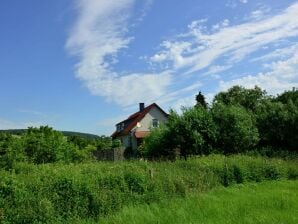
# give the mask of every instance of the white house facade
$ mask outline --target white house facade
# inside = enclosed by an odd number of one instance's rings
[[[116,124],[116,131],[112,135],[112,139],[119,139],[125,148],[132,148],[134,151],[140,145],[144,137],[150,134],[150,130],[157,127],[162,123],[167,122],[168,114],[161,109],[156,103],[154,103],[146,107],[145,107],[144,103],[139,103],[139,111],[131,115],[127,119]]]

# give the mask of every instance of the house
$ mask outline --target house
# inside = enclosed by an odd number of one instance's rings
[[[131,115],[126,119],[116,124],[116,131],[110,136],[114,139],[119,139],[125,148],[137,149],[137,148],[142,142],[143,138],[149,135],[151,129],[158,127],[160,123],[163,123],[167,121],[168,115],[165,111],[160,108],[156,103],[154,103],[146,107],[144,103],[139,103],[139,111]]]

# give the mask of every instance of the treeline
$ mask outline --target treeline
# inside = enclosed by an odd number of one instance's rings
[[[67,137],[71,137],[76,136],[81,138],[82,139],[93,140],[100,139],[106,136],[100,136],[93,134],[77,132],[67,131],[60,131],[63,135]],[[0,133],[6,133],[14,135],[21,135],[26,133],[27,129],[10,129],[6,130],[0,130]]]
[[[109,149],[117,146],[120,144],[114,141],[109,137],[102,136],[95,138],[85,138],[75,135],[64,136],[62,132],[57,131],[47,126],[42,126],[38,128],[31,127],[17,135],[5,132],[0,132],[0,168],[11,169],[16,162],[27,162],[36,164],[61,162],[68,163],[88,161],[93,159],[92,153],[94,150]]]
[[[258,87],[252,89],[248,89],[238,86],[234,86],[227,91],[218,93],[215,97],[211,105],[207,105],[204,95],[200,93],[196,96],[197,103],[194,107],[188,108],[182,108],[181,114],[171,110],[168,122],[164,125],[152,130],[151,135],[146,138],[140,150],[141,155],[149,158],[174,157],[178,151],[185,158],[191,155],[204,155],[212,153],[221,153],[225,154],[240,153],[252,151],[257,151],[268,155],[277,154],[284,152],[297,155],[298,149],[298,90],[294,88],[277,96],[270,96],[264,91]]]

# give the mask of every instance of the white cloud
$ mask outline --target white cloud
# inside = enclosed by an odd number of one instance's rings
[[[215,31],[225,27],[229,26],[229,22],[230,23],[229,19],[224,19],[223,21],[212,26],[213,31]]]
[[[104,0],[100,1],[96,0],[77,0],[78,4],[78,9],[79,15],[66,44],[66,48],[73,54],[79,57],[79,62],[76,67],[76,75],[86,86],[90,90],[92,94],[104,97],[108,100],[115,102],[121,105],[126,106],[133,104],[139,101],[150,101],[164,93],[166,88],[171,83],[171,76],[169,72],[162,72],[158,74],[143,73],[136,73],[121,75],[113,70],[113,65],[117,60],[117,55],[120,50],[127,48],[130,42],[133,38],[127,36],[127,29],[130,16],[135,0],[122,0],[116,1]]]
[[[248,20],[258,20],[265,19],[265,17],[270,16],[271,8],[267,5],[261,5],[259,8],[253,11],[248,15],[250,16],[246,16],[245,19]]]
[[[183,91],[176,90],[178,85],[172,85],[185,74],[190,74],[205,69],[203,75],[217,75],[221,72],[231,68],[250,54],[285,39],[298,36],[298,23],[296,22],[298,10],[298,3],[292,5],[277,15],[265,18],[264,10],[254,11],[248,21],[235,25],[230,25],[230,20],[226,19],[208,29],[206,25],[207,19],[194,21],[188,26],[189,30],[185,33],[178,35],[173,39],[164,41],[161,45],[161,50],[151,57],[144,56],[149,59],[155,68],[163,68],[161,72],[154,73],[150,72],[144,72],[121,74],[114,69],[118,59],[119,52],[128,48],[133,38],[129,36],[127,30],[130,26],[132,10],[136,0],[125,0],[115,1],[77,0],[79,16],[73,28],[66,45],[69,52],[79,57],[79,62],[76,67],[76,75],[84,84],[92,94],[100,96],[127,108],[141,101],[147,103],[154,101],[165,103],[173,102],[180,97],[185,97],[187,93],[192,94],[192,86],[184,85]],[[257,75],[238,79],[235,83],[243,81],[250,83],[266,82],[269,73],[261,73]],[[221,88],[228,86],[230,82],[221,82]],[[149,6],[152,0],[147,0]],[[169,86],[173,91],[169,92]],[[265,57],[258,60],[265,60]]]
[[[261,10],[256,10],[252,12],[251,11],[250,18],[253,19],[259,19],[263,18],[264,14],[265,13]]]
[[[223,65],[225,66],[219,65],[213,65],[211,66],[210,66],[207,72],[203,73],[204,76],[211,75],[215,75],[219,73],[227,70],[231,68],[233,66],[229,65]]]
[[[189,27],[189,32],[178,37],[176,41],[165,41],[162,45],[163,49],[152,57],[153,62],[158,58],[158,62],[172,63],[172,66],[177,69],[183,68],[187,68],[189,73],[201,70],[213,64],[218,58],[224,59],[227,65],[232,65],[240,61],[250,54],[258,50],[262,47],[290,37],[298,36],[298,22],[297,24],[298,2],[289,7],[281,13],[270,18],[257,21],[252,21],[237,25],[219,28],[219,30],[214,32],[206,31],[206,28],[202,24],[202,22],[193,22]]]
[[[292,46],[288,46],[281,48],[276,49],[266,54],[259,57],[257,57],[251,60],[252,62],[259,61],[267,61],[275,59],[284,59],[291,56],[296,52],[298,52],[298,44],[293,44]]]
[[[266,73],[260,73],[256,75],[250,75],[240,78],[229,81],[220,81],[220,90],[226,90],[231,87],[235,85],[239,85],[243,86],[247,88],[252,88],[256,85],[266,90],[270,94],[275,95],[293,87],[298,87],[298,52],[296,52],[288,59],[274,62],[269,65],[267,65],[270,69],[270,71]]]

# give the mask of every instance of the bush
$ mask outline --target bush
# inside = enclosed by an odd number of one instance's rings
[[[294,152],[298,152],[297,144],[298,140],[298,105],[294,104],[291,100],[284,104],[280,102],[276,102],[267,100],[269,101],[264,101],[262,105],[260,106],[256,115],[257,119],[257,123],[260,135],[260,141],[261,146],[266,147],[270,147],[274,149],[274,151],[286,150]]]
[[[220,104],[218,104],[213,107],[212,112],[214,121],[217,125],[218,130],[217,143],[218,149],[224,153],[239,153],[254,149],[258,142],[259,138],[258,131],[256,127],[254,118],[250,112],[246,111],[243,107],[237,106],[227,106]]]
[[[172,133],[170,131],[167,126],[162,125],[159,127],[151,130],[151,132],[149,136],[145,138],[143,144],[139,148],[138,150],[140,155],[143,156],[150,158],[157,158],[166,157],[172,155],[174,152],[173,148],[174,148],[173,140],[171,138]]]
[[[296,180],[298,172],[297,163],[289,161],[287,162],[275,159],[265,159],[260,157],[211,155],[199,158],[192,158],[187,161],[180,160],[175,162],[139,162],[111,163],[107,162],[71,165],[55,164],[35,165],[23,163],[15,165],[15,172],[0,171],[0,219],[2,223],[78,223],[80,219],[92,219],[97,220],[106,215],[112,214],[124,206],[132,204],[150,203],[174,196],[184,196],[193,191],[205,191],[219,185],[227,186],[237,183],[244,183],[250,181],[256,181],[291,178]]]
[[[168,122],[163,126],[152,130],[151,134],[146,138],[142,147],[144,156],[155,157],[175,157],[178,148],[180,150],[180,154],[185,158],[191,155],[200,155],[212,153],[216,135],[216,127],[213,121],[211,113],[205,108],[201,106],[197,106],[192,108],[182,108],[182,114],[180,115],[173,111],[171,111]]]
[[[54,130],[47,126],[42,126],[38,128],[30,128],[20,136],[14,136],[4,133],[0,133],[0,168],[13,169],[16,162],[31,162],[35,164],[48,163],[63,162],[65,163],[80,162],[92,159],[92,151],[96,150],[96,146],[84,141],[79,137],[67,139],[62,133]]]

